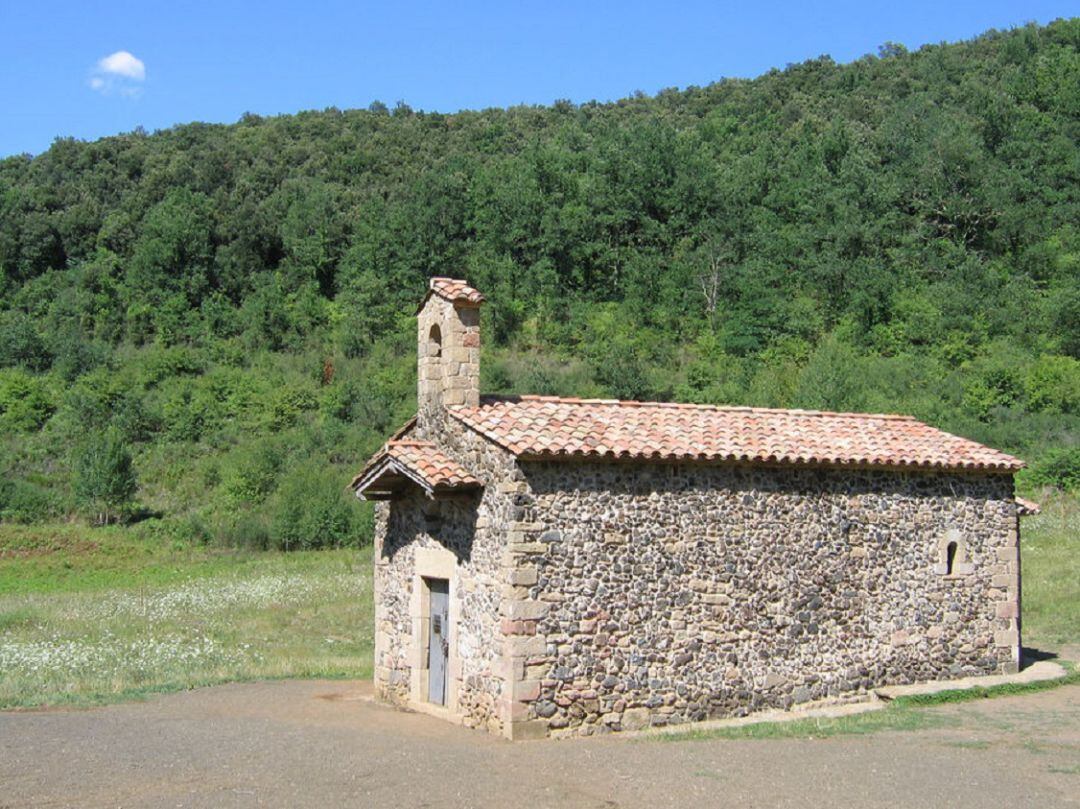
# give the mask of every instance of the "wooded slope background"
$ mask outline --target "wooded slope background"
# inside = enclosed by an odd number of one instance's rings
[[[121,515],[132,515],[130,481],[93,481],[134,457],[138,530],[236,544],[295,547],[364,538],[369,515],[342,494],[349,474],[414,409],[414,309],[431,274],[465,277],[485,293],[483,374],[485,390],[910,413],[939,426],[1019,454],[1034,464],[1027,482],[1080,485],[1080,19],[908,51],[896,44],[845,66],[824,57],[761,76],[618,101],[435,114],[375,103],[367,110],[330,110],[117,136],[90,143],[61,139],[42,155],[0,160],[0,519],[27,522],[62,519],[80,511],[97,518],[111,495]]]

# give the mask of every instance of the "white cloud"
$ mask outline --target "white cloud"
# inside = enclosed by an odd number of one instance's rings
[[[143,62],[129,52],[121,50],[105,57],[98,62],[97,68],[99,72],[124,77],[142,82],[145,78],[145,66]]]
[[[146,70],[144,62],[129,52],[121,50],[111,54],[98,61],[88,81],[88,85],[91,89],[104,95],[110,95],[115,92],[125,97],[134,98],[139,96],[142,91],[140,84],[146,79]]]

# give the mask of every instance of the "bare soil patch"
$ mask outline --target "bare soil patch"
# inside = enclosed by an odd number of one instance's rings
[[[83,711],[0,713],[0,806],[161,807],[305,806],[500,807],[514,804],[541,807],[804,807],[1014,807],[1018,805],[1080,806],[1080,686],[928,709],[949,718],[934,729],[818,739],[713,740],[673,742],[609,737],[574,741],[510,743],[417,714],[397,711],[372,702],[367,682],[283,681],[227,685]]]

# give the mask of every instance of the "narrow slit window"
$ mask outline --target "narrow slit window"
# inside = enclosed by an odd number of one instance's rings
[[[954,565],[958,547],[957,542],[953,541],[948,543],[946,550],[946,575],[952,575],[954,571]]]

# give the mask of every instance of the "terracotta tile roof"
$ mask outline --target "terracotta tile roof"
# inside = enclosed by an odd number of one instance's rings
[[[442,452],[432,442],[409,440],[392,440],[387,442],[381,450],[372,457],[362,471],[351,482],[350,487],[362,495],[365,491],[384,492],[408,481],[415,483],[430,493],[436,493],[477,488],[482,484],[465,469]]]
[[[606,458],[728,461],[1014,471],[1024,465],[1020,460],[967,439],[946,433],[906,416],[674,404],[571,399],[540,396],[484,397],[478,407],[453,407],[449,412],[462,423],[518,456],[530,458]]]
[[[432,277],[429,283],[429,288],[431,292],[451,302],[463,302],[473,304],[482,303],[485,299],[482,293],[469,285],[467,281],[445,277]]]
[[[1037,503],[1031,500],[1016,495],[1015,499],[1017,506],[1018,513],[1023,516],[1038,514],[1041,512],[1041,506]]]

